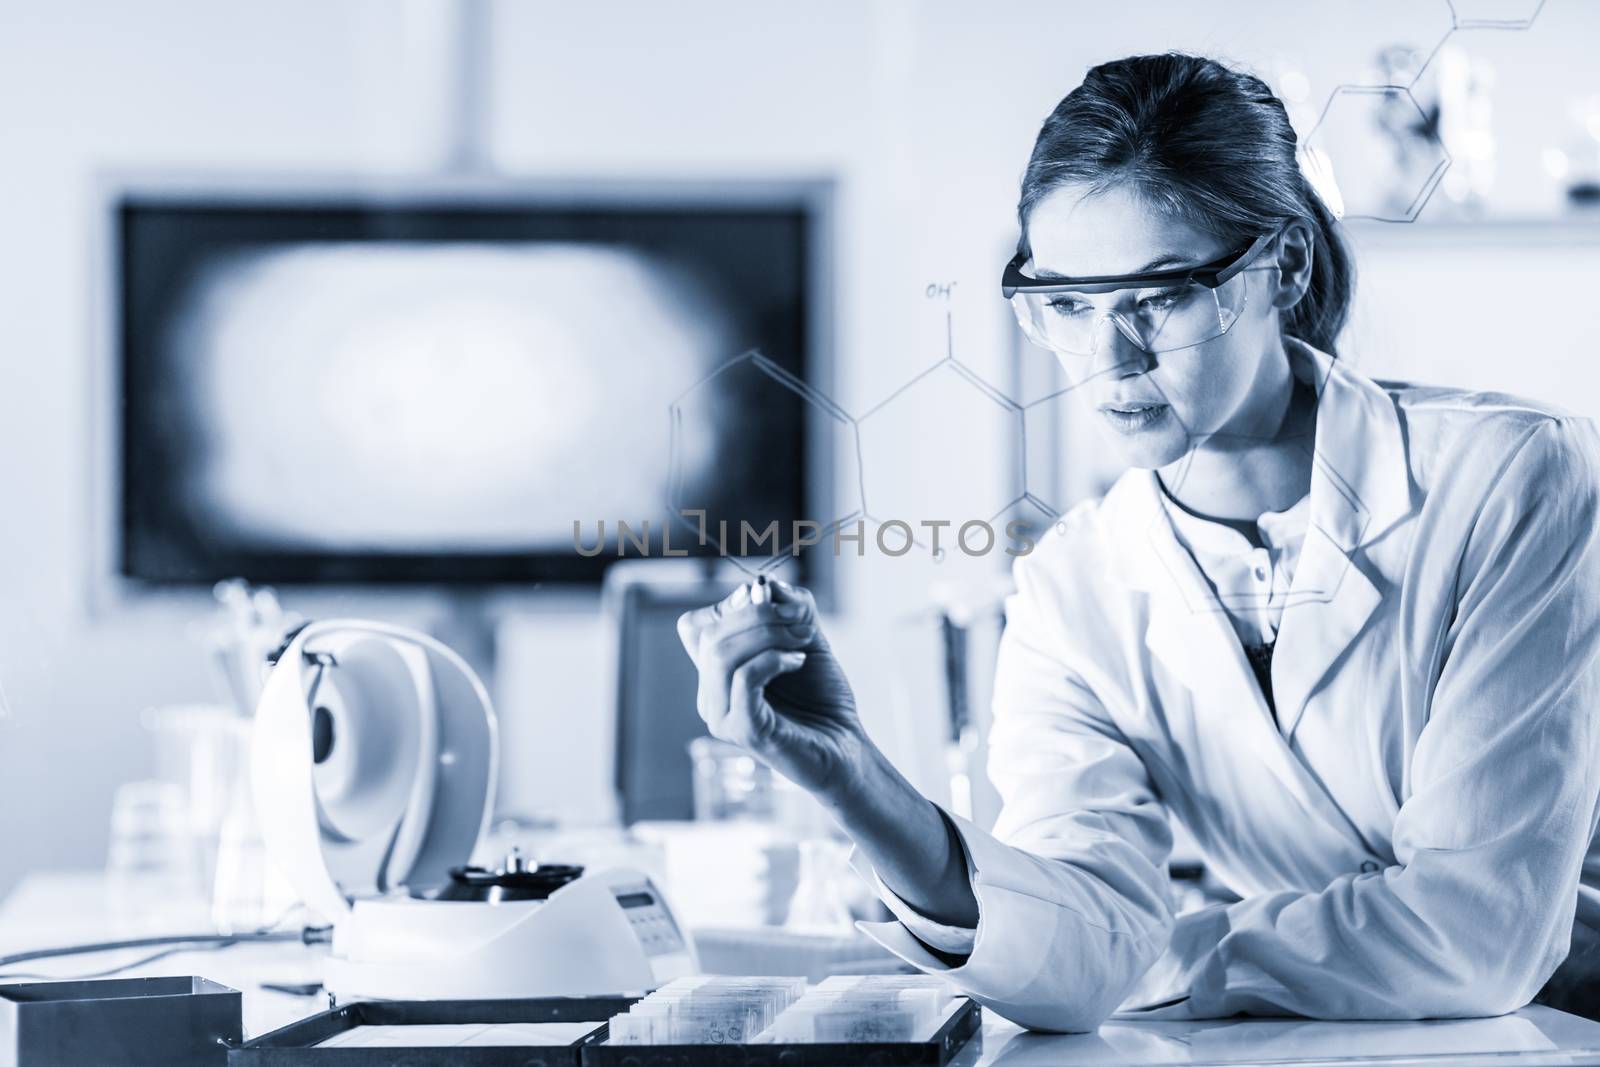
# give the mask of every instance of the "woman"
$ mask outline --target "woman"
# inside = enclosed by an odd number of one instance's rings
[[[1020,251],[1004,282],[1026,331],[1059,356],[1129,468],[1105,496],[1072,510],[1016,566],[994,696],[990,773],[1005,803],[993,834],[942,811],[908,785],[865,734],[805,591],[784,587],[760,604],[745,590],[679,623],[700,674],[700,710],[715,735],[741,744],[823,801],[858,845],[857,861],[899,920],[869,929],[886,946],[1025,1027],[1088,1030],[1119,1006],[1193,1018],[1256,1012],[1342,1019],[1504,1014],[1536,998],[1575,1010],[1600,1004],[1593,931],[1600,930],[1600,849],[1595,843],[1600,772],[1600,444],[1590,421],[1509,396],[1368,380],[1331,356],[1352,295],[1351,265],[1333,219],[1296,167],[1296,138],[1281,104],[1260,80],[1201,58],[1162,54],[1097,66],[1044,123],[1022,184]],[[1174,918],[1165,881],[1170,812],[1196,836],[1208,866],[1240,899]]]

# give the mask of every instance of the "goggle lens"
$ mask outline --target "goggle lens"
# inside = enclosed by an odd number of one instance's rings
[[[1227,333],[1242,312],[1245,301],[1245,288],[1237,277],[1215,289],[1195,282],[1153,290],[1138,291],[1114,308],[1098,305],[1086,294],[1070,292],[1017,292],[1010,300],[1023,331],[1034,344],[1070,355],[1092,355],[1097,351],[1105,323],[1109,322],[1133,344],[1148,352],[1156,353],[1193,347]]]

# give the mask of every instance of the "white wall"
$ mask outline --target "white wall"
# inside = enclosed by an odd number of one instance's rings
[[[201,660],[182,632],[193,606],[161,604],[103,614],[90,611],[90,381],[97,372],[90,207],[96,174],[116,169],[423,173],[445,156],[450,136],[443,86],[451,5],[410,0],[283,0],[270,4],[0,0],[0,476],[8,519],[0,528],[0,672],[13,712],[0,726],[0,891],[29,868],[100,863],[111,788],[149,771],[139,708],[209,695]],[[836,400],[863,411],[944,354],[944,308],[923,299],[928,281],[955,282],[954,339],[958,356],[994,383],[1008,380],[1008,313],[993,291],[1011,232],[1015,185],[1039,121],[1093,60],[1178,46],[1260,63],[1298,61],[1320,91],[1356,76],[1377,45],[1400,35],[1424,44],[1445,27],[1444,2],[1290,5],[1271,2],[981,5],[942,0],[570,4],[505,0],[493,5],[491,155],[507,173],[537,175],[833,174],[840,182]],[[585,806],[552,765],[583,766],[602,754],[591,725],[604,708],[603,646],[592,600],[567,598],[536,606],[503,633],[502,709],[509,745],[504,802],[517,809]],[[1580,92],[1600,34],[1600,5],[1553,0],[1528,34],[1476,33],[1463,43],[1498,64],[1503,166],[1499,203],[1508,213],[1537,213],[1555,202],[1555,188],[1536,168],[1539,148],[1560,142],[1564,101]],[[882,663],[930,662],[925,614],[935,582],[977,580],[959,568],[877,561],[845,568],[846,644],[870,719],[911,731],[936,724],[938,681],[923,670],[891,674]],[[912,420],[929,438],[927,470],[902,473],[921,484],[995,477],[1005,444],[992,433],[965,440],[960,413],[927,409]],[[350,604],[349,609],[418,611],[418,604]],[[915,661],[887,653],[921,648]]]

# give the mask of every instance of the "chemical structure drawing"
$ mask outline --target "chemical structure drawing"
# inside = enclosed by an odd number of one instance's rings
[[[1060,417],[1055,405],[1080,402],[1070,394],[1121,368],[1110,367],[1028,402],[1019,401],[978,374],[955,354],[951,313],[945,310],[945,354],[857,416],[758,352],[749,351],[713,370],[671,404],[672,515],[706,544],[729,545],[727,520],[700,510],[698,524],[683,515],[696,504],[682,474],[693,463],[698,424],[730,414],[706,397],[707,388],[735,374],[757,383],[740,392],[798,400],[811,419],[832,435],[841,492],[831,518],[809,523],[805,542],[782,530],[765,557],[723,551],[732,563],[753,576],[781,565],[801,548],[845,533],[853,525],[875,528],[884,555],[902,556],[914,548],[942,562],[966,523],[994,524],[1023,514],[1065,533],[1063,502],[1028,463],[1031,436]],[[1407,223],[1417,219],[1453,162],[1439,134],[1437,108],[1418,101],[1418,85],[1454,35],[1473,30],[1525,30],[1532,26],[1547,0],[1440,0],[1442,34],[1429,50],[1412,52],[1401,76],[1383,84],[1343,83],[1335,86],[1299,148],[1302,166],[1338,218]],[[1367,581],[1351,564],[1352,549],[1379,531],[1369,529],[1372,515],[1355,486],[1315,444],[1315,420],[1294,437],[1312,467],[1312,496],[1336,503],[1307,517],[1306,544],[1312,567],[1300,569],[1292,589],[1218,597],[1191,564],[1167,551],[1169,514],[1158,502],[1147,535],[1192,613],[1259,607],[1276,596],[1289,608],[1328,603],[1356,573],[1355,586]],[[938,475],[945,456],[978,450],[991,456],[995,440],[1012,462],[970,485]],[[1251,438],[1225,441],[1223,434],[1188,432],[1188,450],[1166,484],[1158,482],[1156,492],[1177,496],[1205,445],[1249,446]],[[960,408],[960,415],[940,421],[936,440],[896,425],[896,419],[931,407]],[[1364,169],[1387,165],[1385,188]],[[1334,369],[1310,385],[1320,398]],[[884,548],[883,530],[892,525],[896,550]],[[915,494],[932,486],[936,502]],[[1285,441],[1281,426],[1271,439]]]
[[[779,522],[775,536],[765,537],[766,521],[717,514],[689,482],[689,474],[711,451],[699,437],[716,422],[741,412],[795,409],[830,436],[842,490],[827,519],[804,522],[807,543],[816,544],[851,535],[852,524],[873,528],[886,555],[898,556],[916,549],[942,561],[949,549],[938,541],[945,522],[951,544],[957,542],[964,522],[994,523],[1025,499],[1023,407],[954,356],[946,313],[946,355],[857,417],[759,352],[750,350],[719,366],[684,391],[669,407],[670,441],[668,506],[673,520],[705,547],[717,546],[730,562],[752,576],[773,570],[808,545]],[[964,416],[939,447],[960,449],[976,438],[998,434],[1017,459],[1014,473],[984,484],[967,485],[937,478],[937,452],[922,435],[899,432],[893,416],[924,404],[931,394],[962,407]],[[902,490],[909,484],[934,485],[951,491],[931,507],[912,504]],[[895,477],[874,480],[866,474],[869,454],[880,471],[895,470]],[[749,402],[737,406],[726,399],[731,391]],[[744,379],[737,388],[729,390],[729,378]]]
[[[716,545],[730,561],[753,576],[776,569],[796,552],[795,542],[803,538],[825,541],[862,516],[860,441],[857,421],[828,397],[758,351],[752,349],[714,368],[669,404],[668,505],[672,521],[685,528],[701,546]],[[811,419],[828,443],[835,462],[855,475],[842,481],[847,488],[833,500],[831,517],[813,519],[800,531],[772,516],[731,516],[732,505],[708,499],[703,486],[689,483],[690,474],[713,452],[709,437],[717,427],[728,433],[730,422],[743,423],[734,427],[734,436],[794,429],[771,424],[784,413]],[[726,471],[711,471],[718,478]]]
[[[1530,28],[1547,0],[1446,0],[1452,19],[1452,30],[1463,29],[1484,29],[1525,30]]]
[[[1477,30],[1525,31],[1531,28],[1547,0],[1442,0],[1441,35],[1431,47],[1385,56],[1394,68],[1385,84],[1342,83],[1333,88],[1311,130],[1301,140],[1299,151],[1302,167],[1337,217],[1399,223],[1413,222],[1429,202],[1454,162],[1441,135],[1439,105],[1419,99],[1422,82],[1456,34]]]
[[[945,355],[857,416],[756,351],[745,352],[707,374],[671,403],[671,509],[676,520],[705,546],[719,545],[728,561],[752,577],[771,571],[812,544],[827,548],[851,526],[873,529],[881,554],[895,558],[916,550],[938,563],[950,557],[953,547],[971,556],[995,551],[994,527],[1008,518],[1031,512],[1065,533],[1064,512],[1049,501],[1050,489],[1039,481],[1026,462],[1030,412],[1036,427],[1046,419],[1049,405],[1080,401],[1071,395],[1101,377],[1119,373],[1113,365],[1028,403],[1019,402],[960,360],[953,348],[953,315],[945,311]],[[740,540],[744,522],[713,514],[684,487],[684,471],[692,462],[688,425],[711,414],[705,391],[726,382],[729,375],[743,376],[770,400],[798,401],[808,416],[847,446],[839,459],[845,488],[830,520],[810,523],[806,543],[780,527],[776,537],[747,543]],[[1189,609],[1198,614],[1263,606],[1271,591],[1217,597],[1181,561],[1162,551],[1167,512],[1153,508],[1147,535]],[[986,440],[1002,440],[1011,460],[1009,472],[969,485],[940,478],[944,457]],[[931,394],[960,408],[959,425],[943,426],[938,441],[893,423],[894,414],[928,408]],[[1313,450],[1309,429],[1298,438],[1316,468],[1365,525],[1364,511],[1352,485]],[[1300,583],[1284,601],[1286,608],[1328,601],[1344,577],[1340,570],[1320,584]],[[1171,492],[1178,493],[1199,450],[1231,435],[1197,433],[1173,477]],[[906,493],[907,485],[932,492]],[[1326,381],[1312,385],[1319,395]],[[729,551],[732,546],[759,551]]]
[[[1413,222],[1437,189],[1452,161],[1437,131],[1437,113],[1425,112],[1408,87],[1343,85],[1333,90],[1314,128],[1301,148],[1302,159],[1310,169],[1327,174],[1332,180],[1323,186],[1336,202],[1329,206],[1344,217],[1390,222]],[[1387,157],[1387,166],[1374,168],[1370,161]]]
[[[944,559],[951,543],[961,543],[963,526],[970,522],[991,525],[1006,515],[1025,494],[1023,407],[955,356],[951,315],[946,312],[946,354],[856,419],[861,432],[866,516],[876,527],[914,517],[921,533],[913,527],[901,533],[902,538],[931,553],[936,560]],[[952,454],[969,453],[987,441],[999,441],[1012,461],[998,478],[963,481],[938,478]],[[940,440],[930,443],[914,424],[915,412],[926,411],[960,411],[941,428]]]

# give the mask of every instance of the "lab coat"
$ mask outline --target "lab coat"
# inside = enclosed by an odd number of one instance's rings
[[[900,922],[861,925],[886,947],[1024,1027],[1087,1031],[1118,1007],[1162,1017],[1217,1017],[1240,1013],[1379,1019],[1495,1015],[1526,1005],[1567,956],[1570,937],[1600,929],[1600,846],[1596,842],[1600,763],[1600,440],[1590,420],[1515,397],[1368,379],[1338,360],[1292,341],[1294,373],[1319,387],[1310,519],[1271,666],[1275,722],[1220,604],[1170,527],[1153,471],[1130,469],[1104,497],[1076,508],[1017,562],[996,679],[989,773],[1004,803],[993,833],[953,815],[980,910],[975,940],[964,964],[945,965],[911,931],[928,922],[877,882]],[[1169,812],[1195,836],[1208,868],[1241,900],[1174,918],[1163,867],[1170,848]]]

